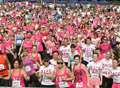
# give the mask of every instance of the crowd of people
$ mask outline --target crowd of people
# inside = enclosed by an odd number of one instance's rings
[[[120,62],[120,5],[97,5],[83,4],[72,7],[57,6],[53,4],[49,5],[41,5],[37,3],[23,2],[16,2],[14,3],[8,3],[0,4],[0,86],[3,87],[24,88],[27,87],[50,88],[120,88],[120,66],[119,68]]]

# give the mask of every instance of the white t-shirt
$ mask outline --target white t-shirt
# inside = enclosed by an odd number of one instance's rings
[[[103,59],[101,60],[102,68],[102,75],[106,77],[108,77],[111,73],[112,63],[112,59],[106,60],[108,59]]]
[[[93,58],[93,52],[95,48],[95,45],[93,44],[88,45],[84,44],[82,44],[82,47],[81,45],[83,52],[84,50],[83,55],[83,59],[88,62],[92,61],[93,60],[92,56]]]
[[[52,60],[51,58],[50,63],[55,66],[57,65],[57,61],[53,59]]]
[[[102,66],[100,62],[96,62],[92,61],[93,62],[89,62],[87,66],[89,70],[91,78],[92,77],[100,77],[101,72],[102,68]]]
[[[45,74],[52,74],[55,70],[55,69],[54,65],[50,65],[46,67],[45,66],[41,66],[39,70],[40,74],[41,72],[42,78],[41,84],[44,85],[54,85],[56,83],[52,82],[54,81],[45,76]]]
[[[112,73],[113,83],[120,83],[120,67],[118,67],[115,69],[112,68]]]
[[[64,62],[69,62],[69,54],[71,50],[69,44],[67,47],[63,46],[61,46],[59,50],[62,52],[62,57]]]

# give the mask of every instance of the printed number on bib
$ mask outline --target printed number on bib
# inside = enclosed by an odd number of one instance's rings
[[[68,83],[66,82],[59,82],[59,87],[62,88],[67,88],[68,87]]]
[[[76,88],[83,88],[83,82],[79,82],[81,83],[76,83]]]
[[[0,64],[0,70],[4,70],[4,64]]]
[[[17,44],[21,44],[22,42],[22,40],[17,40],[16,42]]]
[[[37,69],[37,65],[35,64],[33,64],[34,68]]]
[[[29,66],[25,66],[25,70],[28,72],[32,71],[31,70],[31,67]]]
[[[46,77],[44,77],[44,82],[47,83],[51,81]]]
[[[20,80],[13,80],[12,83],[12,87],[16,88],[20,88]]]

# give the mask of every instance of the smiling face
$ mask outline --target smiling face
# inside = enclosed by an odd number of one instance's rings
[[[37,47],[35,45],[33,48],[33,53],[35,53],[37,51]]]
[[[77,56],[74,56],[74,61],[76,65],[80,63],[81,63],[81,59],[79,55],[75,55]]]
[[[95,63],[98,59],[98,54],[94,54],[93,56],[94,60]]]
[[[105,56],[107,58],[105,59],[110,59],[110,52],[107,52]]]
[[[47,67],[49,65],[49,61],[44,61],[44,65]]]
[[[118,61],[114,59],[112,62],[112,67],[115,68],[118,66]]]
[[[16,69],[20,67],[20,65],[19,61],[16,60],[13,64],[14,68]]]
[[[91,40],[90,39],[86,39],[86,44],[88,44],[88,46],[91,42]]]
[[[54,52],[53,55],[53,59],[57,59],[59,55],[57,52]]]
[[[79,64],[80,60],[77,56],[75,59],[74,57],[75,64]]]

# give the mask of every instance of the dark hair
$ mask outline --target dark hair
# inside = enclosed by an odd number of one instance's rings
[[[106,36],[102,36],[101,39],[101,43],[103,43],[103,41],[105,38],[108,39]]]
[[[86,45],[88,38],[91,42],[91,37],[88,37],[85,39],[85,43]]]
[[[114,30],[113,26],[109,31],[109,32],[114,31]]]
[[[20,67],[21,65],[21,61],[18,59],[14,59],[12,63],[14,63],[11,65],[15,65],[14,64],[17,60]],[[13,67],[14,67],[15,66],[13,66]]]
[[[117,40],[116,45],[119,45],[120,43],[120,41],[119,43]]]
[[[70,48],[76,48],[76,45],[75,44],[71,44]]]
[[[43,58],[44,63],[45,62],[49,62],[49,60],[50,60],[48,55],[45,55]]]
[[[115,58],[112,60],[116,60],[118,64],[118,66],[120,66],[120,62],[119,59]]]
[[[49,59],[43,59],[44,62],[49,62]]]
[[[77,57],[80,59],[80,55],[76,55],[75,54],[74,59]]]
[[[100,53],[96,52],[97,50],[101,51],[100,48],[96,48],[93,52],[93,54],[98,54]]]
[[[31,31],[27,31],[27,35],[28,33],[33,34],[33,32]]]
[[[117,58],[113,58],[113,60],[119,61],[119,59]]]
[[[100,48],[96,48],[95,50],[100,50]]]
[[[97,52],[93,52],[93,54],[97,54],[98,57],[98,53]]]
[[[91,40],[91,37],[87,37],[87,39]]]

